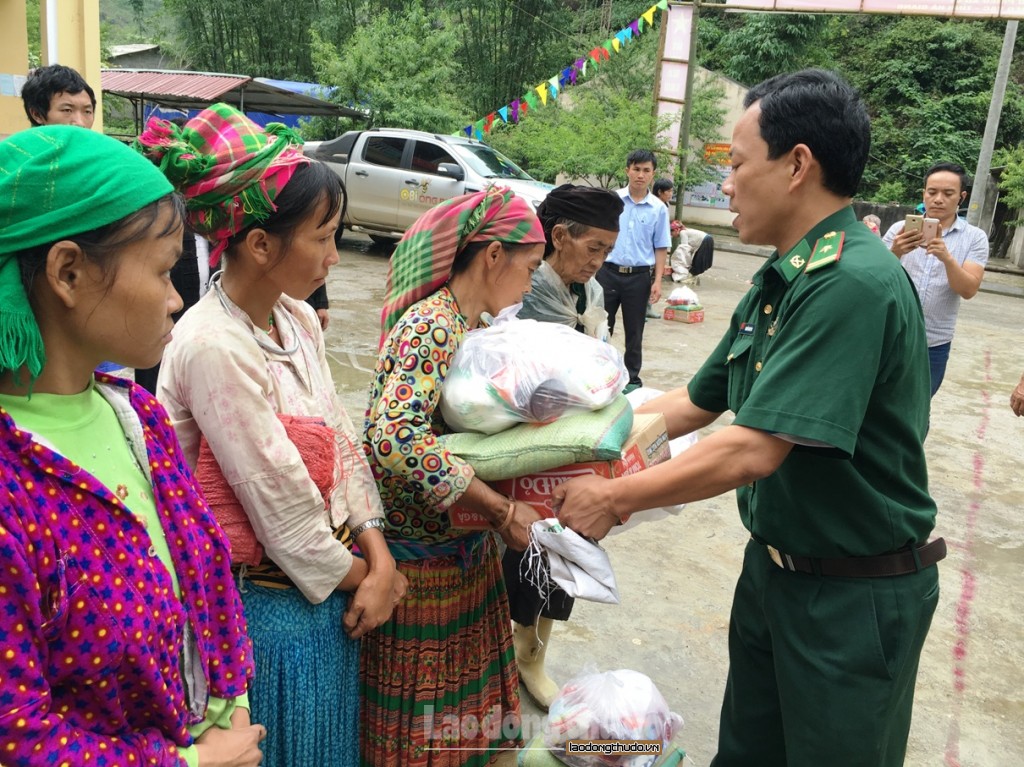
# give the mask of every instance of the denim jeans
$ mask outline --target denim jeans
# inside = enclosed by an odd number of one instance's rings
[[[951,342],[934,346],[928,348],[931,384],[931,396],[934,396],[940,387],[944,378],[951,347]]]

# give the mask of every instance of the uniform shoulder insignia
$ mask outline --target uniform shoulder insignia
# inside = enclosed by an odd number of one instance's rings
[[[845,232],[832,231],[819,238],[815,245],[804,271],[808,273],[820,268],[833,264],[839,260],[845,238]]]
[[[779,260],[778,268],[781,273],[787,282],[792,282],[802,271],[811,255],[811,251],[808,244],[805,240],[801,240],[796,247],[785,256]]]

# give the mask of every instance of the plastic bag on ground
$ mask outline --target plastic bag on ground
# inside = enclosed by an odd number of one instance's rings
[[[670,710],[667,703],[650,678],[639,672],[627,669],[583,674],[565,684],[550,707],[543,734],[545,745],[551,749],[563,749],[568,740],[661,741],[663,753],[684,722],[682,717]],[[650,767],[657,759],[657,755],[632,755],[572,754],[566,753],[558,758],[570,767]]]

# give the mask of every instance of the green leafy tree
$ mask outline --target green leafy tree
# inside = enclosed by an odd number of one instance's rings
[[[723,32],[717,42],[715,62],[722,73],[740,82],[752,85],[779,73],[822,63],[822,35],[828,24],[828,17],[821,15],[768,13],[764,14],[744,14],[744,23]]]
[[[588,81],[564,91],[555,104],[530,110],[517,126],[500,126],[490,133],[489,142],[524,166],[534,177],[551,182],[561,175],[575,181],[595,180],[599,186],[610,187],[624,184],[625,160],[629,152],[640,147],[649,147],[660,153],[664,164],[669,149],[659,137],[669,121],[655,119],[652,92],[657,33],[650,33],[629,45],[598,68],[590,68]],[[722,94],[711,85],[697,89],[691,121],[691,137],[698,143],[718,139],[723,112],[717,104]],[[686,175],[689,184],[698,183],[708,175],[702,154],[694,153]]]
[[[307,79],[314,75],[311,30],[316,30],[322,39],[340,46],[350,30],[356,28],[361,21],[362,4],[354,5],[353,0],[290,0],[286,3],[276,0],[165,0],[165,7],[178,19],[180,47],[186,63],[200,70],[222,71],[280,78]]]
[[[992,157],[995,166],[1003,166],[999,186],[1003,193],[1001,199],[1009,207],[1013,209],[1024,210],[1024,143],[1001,150]]]
[[[525,84],[540,77],[546,79],[564,66],[568,54],[562,53],[560,46],[549,44],[558,38],[564,15],[564,4],[555,0],[518,0],[514,3],[491,0],[463,0],[452,4],[462,36],[459,58],[462,79],[466,84],[471,109],[478,114],[485,114],[521,95]]]
[[[30,70],[41,65],[41,58],[40,3],[36,0],[26,0],[26,9],[28,53],[28,66]]]
[[[456,81],[457,73],[451,62],[455,60],[459,42],[452,25],[435,23],[436,16],[428,15],[420,3],[412,3],[401,13],[383,10],[356,30],[342,52],[313,33],[313,57],[320,82],[335,88],[334,100],[368,110],[370,126],[401,127],[448,133],[457,130],[467,110],[459,99]]]
[[[924,173],[932,163],[948,159],[971,169],[977,162],[982,132],[985,124],[1002,40],[1002,25],[983,22],[914,17],[847,16],[843,25],[834,28],[829,46],[849,80],[860,89],[872,116],[873,129],[871,157],[862,184],[862,197],[886,203],[894,199],[894,189],[899,189],[898,201],[905,204],[919,202]],[[1024,95],[1018,82],[1009,82],[996,144],[1013,144],[1024,138]]]

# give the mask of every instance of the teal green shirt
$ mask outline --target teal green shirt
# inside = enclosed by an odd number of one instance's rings
[[[742,522],[756,538],[793,555],[827,557],[876,555],[926,540],[934,526],[936,507],[929,494],[923,444],[929,413],[929,373],[923,316],[915,291],[900,263],[857,218],[849,207],[818,223],[787,255],[774,254],[753,278],[753,287],[736,308],[725,336],[688,386],[690,398],[699,407],[715,412],[733,411],[735,424],[784,436],[797,444],[773,475],[736,491]]]

